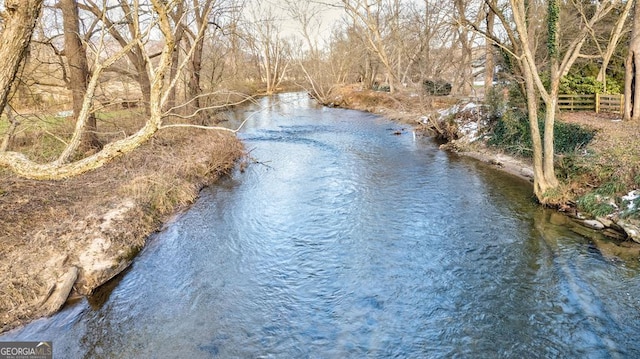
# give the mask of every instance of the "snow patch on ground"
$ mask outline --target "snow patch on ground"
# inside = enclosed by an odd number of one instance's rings
[[[640,191],[638,190],[632,190],[634,191],[630,191],[627,195],[621,197],[622,200],[627,203],[627,209],[630,210],[634,210],[636,206],[636,199],[640,198]]]

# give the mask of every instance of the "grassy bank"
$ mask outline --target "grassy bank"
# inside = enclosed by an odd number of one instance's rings
[[[100,169],[64,181],[35,181],[19,178],[7,172],[0,172],[0,314],[0,333],[32,319],[55,312],[67,296],[64,292],[72,278],[73,291],[78,294],[88,294],[128,266],[132,259],[144,245],[149,234],[159,229],[163,222],[195,200],[201,188],[229,172],[243,153],[242,145],[235,136],[225,133],[184,128],[164,130],[151,140],[130,154],[118,158]],[[72,125],[65,119],[56,119],[46,122],[38,121],[40,127],[34,127],[17,137],[15,146],[28,148],[32,157],[45,160],[57,155],[56,133],[63,133]],[[103,136],[123,136],[135,128],[139,116],[128,112],[103,117],[100,123]]]

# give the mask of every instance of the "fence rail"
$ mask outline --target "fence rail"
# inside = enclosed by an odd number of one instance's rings
[[[572,95],[562,94],[558,96],[558,108],[562,111],[595,111],[596,113],[603,112],[609,112],[622,114],[624,107],[624,95],[618,95],[595,94],[589,95]]]

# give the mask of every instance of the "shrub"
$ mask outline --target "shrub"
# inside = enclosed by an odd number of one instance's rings
[[[565,94],[599,94],[603,93],[614,94],[620,94],[621,90],[621,86],[615,79],[608,79],[607,82],[606,89],[602,82],[596,80],[595,76],[583,76],[570,74],[562,78],[560,82],[560,93]]]
[[[620,182],[615,181],[611,181],[601,185],[594,193],[606,196],[611,196],[622,193],[625,189],[626,188],[625,184]]]
[[[446,96],[450,94],[452,89],[452,85],[446,81],[440,80],[423,80],[423,86],[427,94],[435,96]]]
[[[576,124],[556,122],[554,126],[554,148],[557,154],[567,154],[572,153],[578,149],[583,148],[595,137],[595,130],[588,129]],[[541,130],[543,127],[541,121]]]
[[[488,141],[489,145],[495,146],[501,148],[510,153],[527,157],[531,157],[531,139],[527,115],[522,111],[518,109],[506,109],[502,116],[495,119],[493,124],[493,128],[491,132],[491,137]]]
[[[377,83],[372,86],[372,90],[376,91],[385,92],[390,92],[390,86],[385,84],[377,84]]]
[[[506,109],[503,116],[494,120],[492,135],[489,144],[503,149],[513,154],[530,157],[532,153],[532,144],[527,113],[519,109]],[[578,125],[559,122],[555,122],[554,127],[554,149],[557,154],[572,154],[578,149],[583,148],[592,140],[595,135],[595,131]],[[539,127],[542,134],[544,125],[544,120],[539,120]]]
[[[603,217],[608,215],[614,212],[615,208],[612,204],[608,202],[608,197],[604,197],[604,198],[597,194],[592,192],[578,199],[577,203],[579,210],[592,215],[596,217]]]

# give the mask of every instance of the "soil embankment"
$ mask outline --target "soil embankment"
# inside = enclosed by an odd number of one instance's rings
[[[232,134],[192,129],[172,129],[161,133],[132,153],[118,158],[98,170],[71,179],[59,181],[36,181],[19,178],[7,172],[0,172],[0,333],[30,320],[57,312],[70,295],[87,295],[126,268],[144,245],[147,237],[174,214],[194,201],[202,187],[209,184],[230,171],[243,153],[242,143]]]

